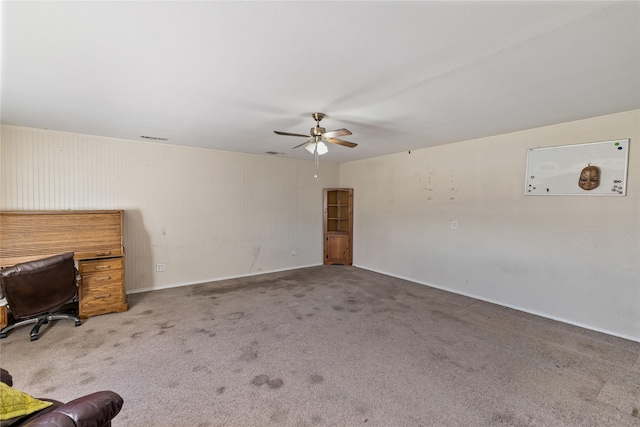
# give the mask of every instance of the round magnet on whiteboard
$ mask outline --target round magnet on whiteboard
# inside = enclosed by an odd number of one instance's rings
[[[622,150],[624,148],[622,147],[618,147],[618,150]]]
[[[620,144],[621,143],[617,142],[616,141],[615,146],[619,146]]]

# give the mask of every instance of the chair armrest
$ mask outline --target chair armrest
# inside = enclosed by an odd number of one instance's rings
[[[120,412],[123,404],[123,398],[116,393],[111,391],[100,391],[79,398],[71,401],[57,408],[51,412],[43,415],[24,425],[24,427],[101,427],[105,425],[109,425],[110,421]]]
[[[23,427],[77,427],[74,421],[66,415],[61,413],[54,412],[50,412],[35,418],[32,421],[20,426]]]
[[[2,368],[0,368],[0,382],[2,382],[11,387],[13,386],[13,383],[11,374],[6,370]]]

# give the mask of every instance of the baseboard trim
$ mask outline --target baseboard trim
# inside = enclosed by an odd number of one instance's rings
[[[435,288],[456,294],[473,298],[482,301],[498,305],[552,320],[557,321],[590,330],[625,339],[636,342],[640,342],[640,337],[620,333],[606,329],[560,317],[543,312],[538,311],[492,299],[483,297],[478,295],[442,286],[428,282],[421,281],[414,278],[394,274],[354,264],[355,267],[404,280]]]
[[[126,294],[133,294],[158,290],[174,288],[220,281],[232,279],[237,279],[245,277],[249,277],[273,273],[288,271],[318,266],[323,264],[309,264],[311,265],[306,265],[287,268],[256,272],[243,275],[239,275],[219,277],[195,281],[174,283],[155,287],[150,287],[132,290],[127,290]]]

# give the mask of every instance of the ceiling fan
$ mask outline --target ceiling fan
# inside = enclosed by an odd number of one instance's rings
[[[294,149],[305,145],[306,150],[313,154],[320,155],[325,154],[328,150],[326,142],[352,148],[357,146],[358,144],[335,138],[340,136],[351,135],[352,133],[348,130],[343,128],[327,132],[324,127],[320,127],[320,122],[325,116],[325,114],[317,112],[312,114],[313,119],[316,120],[316,126],[310,129],[310,135],[305,135],[301,134],[277,131],[273,131],[278,135],[293,136],[308,138],[307,141],[292,148]]]

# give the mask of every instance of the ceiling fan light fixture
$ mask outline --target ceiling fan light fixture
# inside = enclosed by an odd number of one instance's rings
[[[328,147],[324,144],[325,143],[321,141],[317,143],[317,150],[319,155],[322,155],[328,152]]]
[[[328,147],[321,141],[317,143],[313,142],[310,142],[304,147],[309,153],[313,154],[317,151],[318,155],[322,155],[328,152]]]

